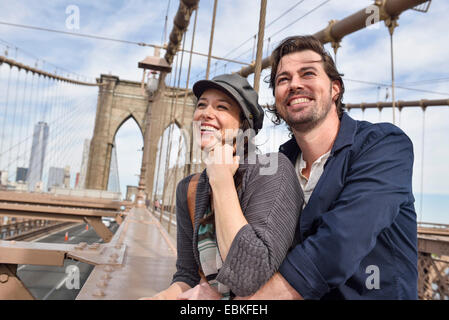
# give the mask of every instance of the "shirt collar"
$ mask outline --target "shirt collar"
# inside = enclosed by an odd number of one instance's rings
[[[354,144],[354,140],[357,129],[357,121],[353,119],[344,111],[342,117],[340,121],[340,128],[333,146],[330,154],[333,154],[346,146]]]
[[[342,117],[340,120],[340,126],[338,134],[331,151],[331,155],[340,150],[346,146],[353,144],[355,136],[357,129],[357,121],[353,119],[344,111]],[[295,163],[297,158],[301,151],[296,141],[294,136],[289,140],[280,146],[279,150],[287,156],[293,164]]]

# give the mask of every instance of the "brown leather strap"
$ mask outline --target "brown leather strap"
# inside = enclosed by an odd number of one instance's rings
[[[196,203],[196,194],[197,186],[200,175],[200,173],[196,173],[191,179],[188,186],[187,197],[187,201],[188,209],[193,228],[194,228],[195,207]]]
[[[189,214],[191,221],[193,229],[194,231],[195,229],[195,225],[194,220],[195,214],[196,198],[196,194],[198,181],[200,177],[200,173],[196,173],[191,179],[188,186],[187,197],[187,202]],[[201,278],[201,282],[207,281],[200,267],[198,271]]]

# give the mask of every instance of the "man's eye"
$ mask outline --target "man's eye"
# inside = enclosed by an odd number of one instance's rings
[[[278,84],[279,84],[286,81],[288,79],[284,77],[282,78],[278,78],[277,83]]]
[[[218,105],[217,108],[223,110],[228,110],[228,107],[227,107],[223,105]]]
[[[307,76],[315,76],[316,74],[314,72],[310,71],[306,72],[302,75]]]

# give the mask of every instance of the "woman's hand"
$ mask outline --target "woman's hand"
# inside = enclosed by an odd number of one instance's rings
[[[189,290],[179,295],[177,299],[180,300],[220,300],[223,296],[216,290],[209,285],[208,282],[201,282],[200,284]]]
[[[233,181],[233,177],[239,166],[240,156],[234,156],[234,147],[229,144],[223,144],[219,142],[214,147],[210,149],[207,157],[205,161],[206,165],[207,173],[209,178],[209,182],[212,187],[217,187],[225,185],[230,182]]]

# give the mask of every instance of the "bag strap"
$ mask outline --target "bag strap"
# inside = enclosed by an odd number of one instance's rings
[[[197,185],[200,177],[200,173],[196,173],[191,179],[188,186],[187,197],[187,201],[188,209],[193,228],[194,229],[195,208],[196,204],[196,197]]]
[[[196,173],[191,179],[188,186],[187,195],[187,202],[189,214],[191,221],[193,229],[194,231],[195,229],[195,225],[194,221],[195,215],[196,197],[197,185],[200,177],[200,173]],[[200,267],[198,271],[201,279],[200,282],[207,282],[205,276]]]

